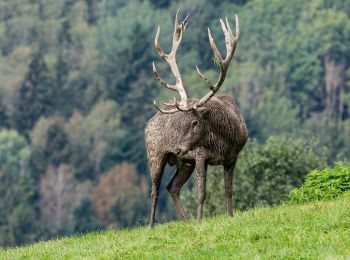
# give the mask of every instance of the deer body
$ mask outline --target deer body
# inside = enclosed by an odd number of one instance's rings
[[[224,171],[227,212],[229,216],[233,216],[232,201],[232,177],[237,157],[247,141],[248,133],[242,115],[234,99],[225,93],[217,97],[213,97],[224,81],[229,64],[233,56],[239,37],[238,19],[236,15],[236,37],[234,37],[226,18],[226,24],[220,19],[225,36],[227,53],[225,60],[222,58],[216,47],[209,30],[208,31],[210,43],[220,67],[220,76],[215,85],[209,82],[197,66],[197,71],[202,80],[209,86],[210,92],[201,99],[188,98],[182,83],[181,77],[176,64],[175,55],[182,38],[182,34],[187,25],[188,15],[180,25],[178,21],[178,11],[176,15],[172,51],[166,55],[159,46],[159,27],[157,33],[155,43],[156,48],[161,57],[169,64],[176,79],[176,85],[170,85],[160,78],[153,63],[153,71],[162,86],[178,92],[181,98],[180,103],[175,100],[169,103],[164,103],[165,107],[161,108],[155,103],[159,112],[150,119],[145,128],[145,143],[152,181],[150,226],[154,226],[155,212],[163,171],[166,164],[175,165],[177,169],[167,186],[180,216],[185,220],[189,219],[181,203],[179,194],[181,188],[195,170],[198,187],[198,200],[197,219],[201,220],[206,193],[206,170],[208,165],[224,165]]]

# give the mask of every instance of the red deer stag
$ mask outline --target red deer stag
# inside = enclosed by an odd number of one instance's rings
[[[158,27],[155,39],[155,46],[159,54],[170,66],[171,70],[175,77],[176,82],[173,86],[161,79],[153,62],[153,72],[161,86],[178,92],[182,101],[172,101],[164,104],[163,109],[154,102],[159,111],[149,120],[145,128],[145,142],[152,181],[150,227],[154,226],[156,208],[161,180],[165,164],[176,165],[177,169],[167,187],[178,211],[183,220],[188,220],[188,216],[185,211],[180,200],[180,189],[188,179],[194,170],[196,171],[198,187],[198,200],[197,219],[201,221],[206,192],[206,173],[207,165],[224,165],[224,174],[227,212],[228,216],[233,216],[232,201],[232,177],[238,154],[246,143],[248,135],[244,120],[234,98],[227,94],[213,97],[223,83],[239,39],[239,26],[238,19],[236,15],[236,35],[234,36],[226,17],[226,23],[220,21],[225,38],[227,53],[225,59],[221,57],[209,29],[208,34],[211,47],[220,69],[220,75],[216,83],[212,84],[197,67],[197,71],[201,79],[208,85],[210,92],[201,99],[188,98],[176,62],[176,53],[187,25],[189,16],[188,15],[180,24],[178,20],[179,9],[176,14],[171,53],[167,54],[160,48],[159,40],[160,28]]]

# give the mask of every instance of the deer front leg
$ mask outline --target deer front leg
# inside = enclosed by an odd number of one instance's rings
[[[205,163],[205,155],[203,149],[199,148],[197,148],[196,153],[196,158],[195,163],[196,163],[195,167],[197,179],[198,193],[198,202],[197,215],[197,219],[199,222],[202,218],[203,211],[203,207],[206,196],[206,171],[207,167]]]
[[[187,166],[187,165],[181,163],[181,165],[177,165],[178,168],[175,173],[171,180],[167,186],[167,188],[174,202],[178,212],[184,221],[188,221],[190,219],[184,209],[180,199],[180,191],[182,187],[186,182],[191,175],[194,169],[194,166],[192,165]]]
[[[162,177],[165,164],[165,157],[166,156],[162,155],[161,156],[149,159],[149,163],[151,175],[152,182],[151,201],[151,210],[149,226],[152,227],[154,226],[156,209],[159,193],[159,189],[161,182]]]

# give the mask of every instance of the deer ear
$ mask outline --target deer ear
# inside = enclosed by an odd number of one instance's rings
[[[197,113],[200,118],[207,119],[209,115],[209,109],[205,107],[198,107],[196,110]]]

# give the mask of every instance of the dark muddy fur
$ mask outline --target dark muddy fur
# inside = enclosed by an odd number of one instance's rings
[[[206,173],[207,165],[224,165],[225,188],[227,209],[228,216],[233,216],[232,203],[232,177],[237,157],[247,141],[248,135],[244,120],[236,103],[230,95],[224,94],[217,97],[212,97],[204,106],[191,111],[185,112],[180,111],[172,114],[164,114],[159,112],[150,119],[145,128],[145,142],[152,181],[150,226],[154,226],[155,216],[155,211],[159,193],[159,188],[164,168],[167,162],[171,165],[176,165],[177,169],[167,187],[171,195],[177,209],[182,219],[188,220],[188,216],[185,211],[181,203],[179,195],[180,189],[196,168],[198,187],[198,202],[197,219],[201,220],[204,201],[206,196],[205,185]],[[189,106],[197,101],[196,99],[188,99]]]

